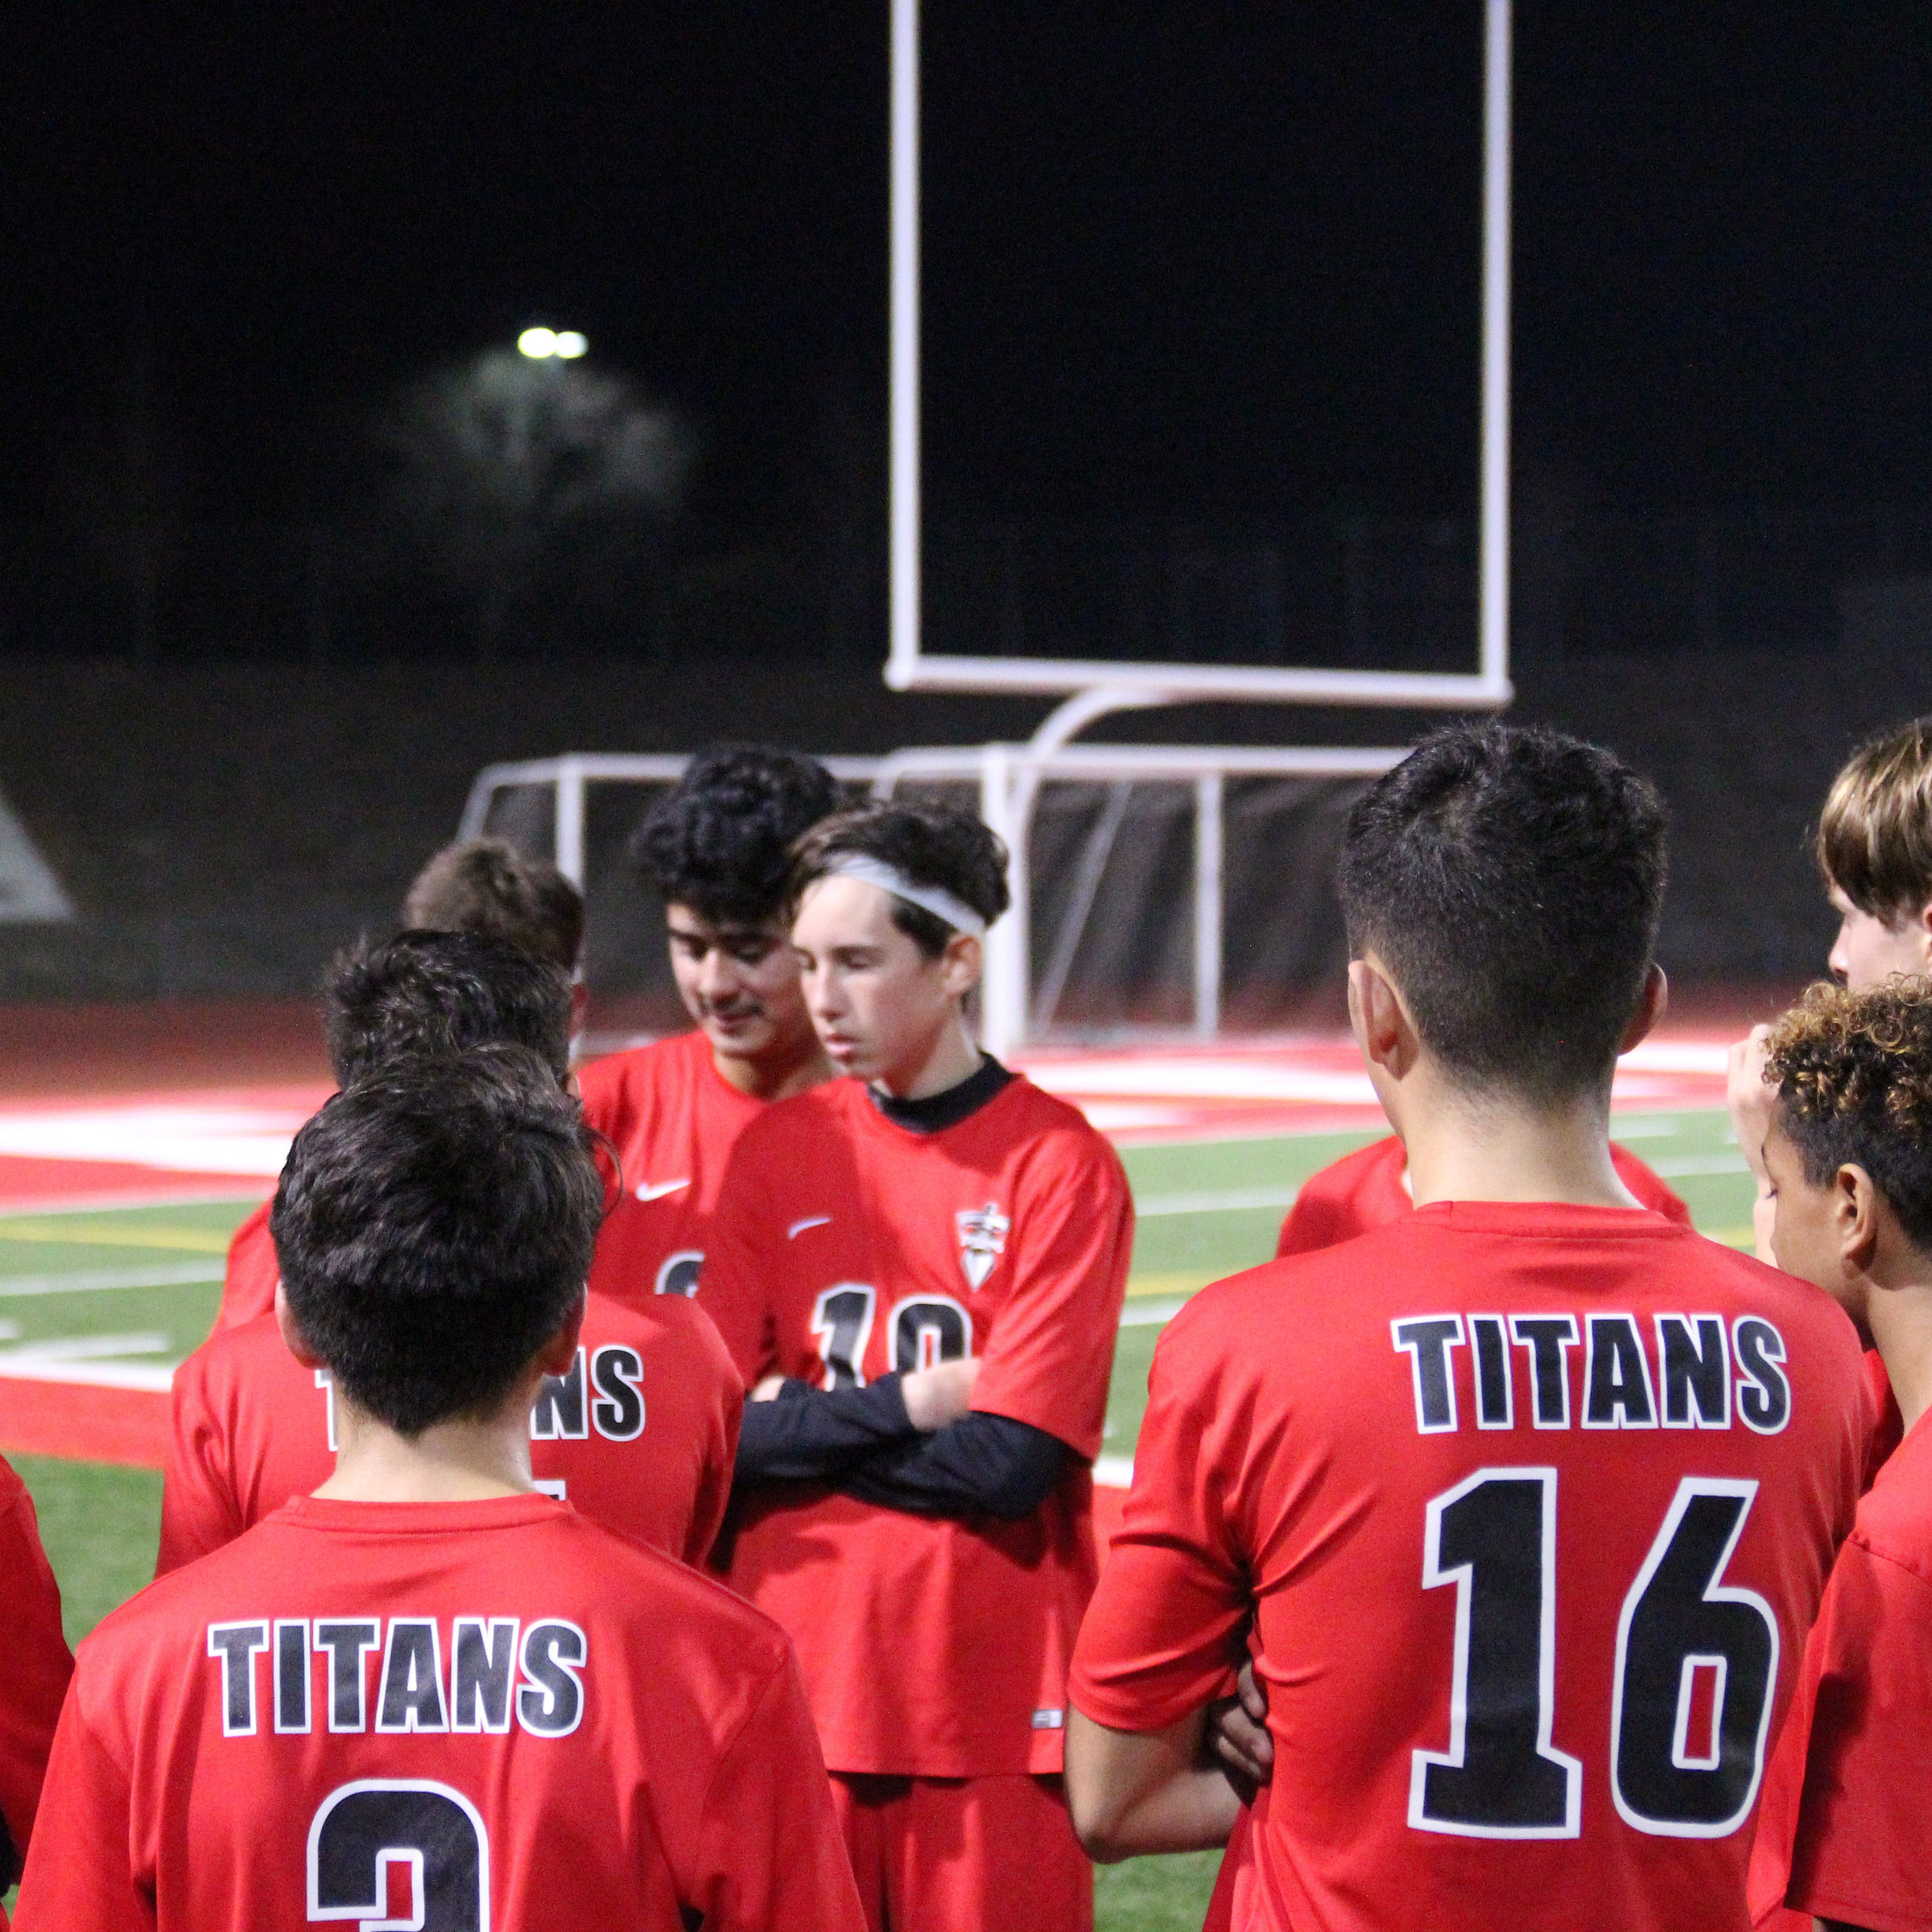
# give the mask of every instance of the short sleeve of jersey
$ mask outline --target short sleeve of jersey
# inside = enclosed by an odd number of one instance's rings
[[[1932,1582],[1903,1564],[1868,1547],[1855,1534],[1839,1553],[1806,1663],[1816,1686],[1787,1901],[1805,1912],[1887,1932],[1932,1928],[1932,1862],[1927,1860],[1928,1800],[1932,1798]]]
[[[231,1241],[226,1261],[221,1307],[215,1327],[219,1329],[237,1326],[271,1310],[279,1277],[279,1261],[268,1228],[271,1203],[264,1202],[239,1226]]]
[[[47,1771],[46,1819],[30,1852],[14,1918],[14,1932],[128,1932],[157,1924],[155,1900],[137,1887],[131,1862],[129,1776],[83,1718],[79,1695],[68,1699],[62,1711]]]
[[[712,1392],[705,1408],[700,1469],[682,1558],[694,1567],[701,1566],[716,1540],[728,1506],[745,1400],[745,1389],[738,1371],[716,1326],[704,1310],[682,1298],[665,1297],[688,1311],[690,1332],[685,1377]]]
[[[814,1722],[796,1662],[787,1647],[785,1659],[720,1759],[707,1799],[700,1834],[707,1876],[700,1886],[705,1926],[855,1928],[863,1922],[862,1913],[831,1796]],[[770,1820],[770,1831],[752,1837],[744,1828],[747,1816]]]
[[[1082,1132],[1055,1145],[1049,1157],[1055,1164],[1037,1200],[1026,1203],[1008,1241],[1018,1278],[989,1348],[972,1400],[972,1410],[1007,1416],[1045,1430],[1089,1460],[1100,1451],[1113,1353],[1132,1250],[1133,1216],[1129,1192],[1117,1158],[1104,1142]]]
[[[246,1527],[236,1494],[226,1434],[215,1413],[208,1385],[212,1340],[190,1356],[175,1373],[171,1398],[171,1427],[165,1466],[156,1576],[164,1575],[233,1540]]]
[[[40,1542],[31,1497],[10,1468],[0,1461],[0,1600],[6,1605],[8,1653],[6,1669],[0,1675],[0,1811],[16,1853],[25,1854],[34,1830],[45,1768],[73,1664],[63,1635],[60,1591]]]
[[[760,1121],[741,1136],[726,1170],[700,1282],[699,1303],[713,1322],[747,1389],[755,1386],[774,1358],[775,1344],[770,1311],[775,1284],[770,1278],[774,1256],[783,1252],[770,1225],[761,1166],[769,1135]]]
[[[1071,1681],[1071,1701],[1087,1716],[1114,1729],[1150,1732],[1172,1724],[1229,1688],[1249,1610],[1245,1571],[1224,1505],[1238,1494],[1241,1477],[1224,1431],[1228,1414],[1212,1331],[1199,1300],[1171,1323],[1156,1346],[1147,1408],[1135,1451],[1135,1479],[1077,1642]]]

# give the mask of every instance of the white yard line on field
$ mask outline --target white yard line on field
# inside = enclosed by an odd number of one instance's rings
[[[0,1275],[0,1298],[152,1288],[216,1283],[223,1280],[222,1270],[205,1262],[136,1269],[100,1270],[23,1276]]]

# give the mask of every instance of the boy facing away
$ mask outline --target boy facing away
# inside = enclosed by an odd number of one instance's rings
[[[594,1261],[580,1345],[567,1373],[540,1389],[530,1419],[532,1463],[539,1486],[609,1527],[694,1563],[702,1562],[717,1534],[729,1493],[744,1393],[737,1373],[708,1316],[683,1297],[619,1301],[599,1291]],[[217,1329],[174,1376],[157,1574],[163,1574],[230,1541],[294,1496],[310,1493],[330,1476],[338,1435],[328,1376],[290,1354],[272,1309],[247,1322]],[[397,1063],[493,1043],[522,1046],[540,1055],[562,1091],[567,1081],[571,988],[559,968],[519,946],[476,931],[415,931],[345,954],[336,961],[324,993],[324,1026],[332,1062],[345,1087],[378,1076]]]
[[[1662,1009],[1663,977],[1650,960],[1665,875],[1663,811],[1651,787],[1605,753],[1552,733],[1489,724],[1435,733],[1352,814],[1340,880],[1351,939],[1350,1017],[1380,1098],[1408,1149],[1417,1212],[1344,1246],[1270,1265],[1203,1291],[1161,1337],[1129,1498],[1075,1656],[1067,1751],[1068,1793],[1084,1842],[1100,1858],[1220,1843],[1236,1815],[1236,1792],[1203,1749],[1208,1705],[1228,1690],[1246,1637],[1267,1698],[1274,1777],[1256,1806],[1251,1879],[1233,1902],[1236,1926],[1703,1931],[1746,1926],[1744,1872],[1766,1749],[1857,1491],[1866,1421],[1855,1334],[1825,1297],[1633,1203],[1612,1167],[1606,1127],[1612,1065]]]
[[[580,1932],[584,1926],[858,1929],[861,1921],[795,1662],[777,1627],[684,1566],[599,1527],[532,1486],[527,1418],[539,1386],[575,1355],[603,1189],[575,1106],[535,1055],[503,1046],[395,1068],[335,1096],[295,1138],[272,1212],[290,1348],[334,1379],[340,1447],[335,1475],[218,1552],[151,1585],[85,1641],[61,1720],[18,1907],[24,1931],[275,1932],[331,1918],[466,1932]]]

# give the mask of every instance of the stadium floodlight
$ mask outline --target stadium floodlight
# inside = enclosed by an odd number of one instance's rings
[[[1146,705],[1207,698],[1357,705],[1496,708],[1511,701],[1508,648],[1512,0],[1485,0],[1478,669],[1463,673],[927,654],[922,641],[919,0],[891,0],[890,651],[885,676],[890,689],[1113,696],[1083,715],[1082,723],[1124,702]]]
[[[588,346],[587,338],[577,331],[563,331],[555,333],[554,353],[559,358],[573,360],[585,355]]]
[[[522,331],[517,340],[517,348],[524,357],[535,360],[545,360],[558,354],[559,339],[555,332],[545,327],[533,327]]]

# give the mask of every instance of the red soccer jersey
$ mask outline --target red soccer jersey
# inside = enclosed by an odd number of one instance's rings
[[[1765,1750],[1858,1490],[1867,1416],[1851,1324],[1823,1294],[1647,1212],[1545,1203],[1435,1203],[1340,1249],[1269,1265],[1203,1291],[1158,1344],[1132,1492],[1075,1657],[1073,1701],[1100,1724],[1137,1732],[1172,1724],[1224,1691],[1251,1617],[1276,1756],[1268,1806],[1257,1813],[1245,1922],[1264,1926],[1714,1932],[1745,1926],[1744,1875]]]
[[[1277,1259],[1332,1246],[1415,1212],[1406,1181],[1406,1150],[1400,1138],[1392,1134],[1335,1161],[1303,1183],[1282,1224],[1278,1242]],[[1619,1178],[1641,1203],[1688,1228],[1691,1214],[1682,1199],[1638,1158],[1613,1142],[1611,1157]]]
[[[694,1294],[725,1170],[737,1139],[769,1104],[739,1092],[718,1073],[706,1035],[696,1030],[592,1063],[579,1075],[585,1121],[613,1142],[621,1157],[625,1204],[611,1216],[601,1234],[591,1281],[598,1291],[633,1302],[654,1294]]]
[[[984,1360],[972,1406],[1043,1429],[1089,1461],[1097,1452],[1131,1241],[1131,1202],[1118,1158],[1076,1111],[1018,1076],[962,1122],[923,1135],[886,1121],[857,1080],[838,1080],[770,1108],[741,1139],[717,1216],[700,1292],[749,1384],[774,1370],[831,1388],[972,1353]],[[960,1777],[1058,1770],[1071,1648],[1096,1576],[1090,1476],[1080,1468],[1022,1521],[934,1519],[884,1509],[816,1485],[774,1486],[734,1514],[731,1581],[786,1628],[798,1646],[829,1765],[841,1772]]]
[[[279,1261],[268,1228],[272,1199],[264,1202],[237,1227],[228,1249],[221,1303],[215,1326],[216,1332],[254,1319],[272,1310],[279,1276]]]
[[[701,1562],[716,1538],[728,1497],[744,1396],[738,1374],[708,1317],[682,1297],[629,1308],[592,1294],[587,1307],[581,1344],[569,1377],[550,1381],[532,1415],[532,1471],[539,1484],[603,1524],[688,1562]],[[332,1397],[326,1372],[304,1368],[287,1350],[273,1314],[213,1336],[175,1372],[157,1574],[164,1574],[229,1542],[295,1496],[311,1494],[334,1470]]]
[[[1794,1698],[1769,1773],[1752,1872],[1753,1902],[1764,1924],[1781,1901],[1802,1913],[1791,1922],[1807,1929],[1813,1916],[1894,1932],[1932,1926],[1932,1875],[1925,1856],[1928,1798],[1932,1793],[1932,1419],[1922,1417],[1876,1476],[1831,1576]]]
[[[6,1606],[9,1629],[6,1666],[0,1672],[0,1826],[15,1856],[25,1856],[35,1823],[48,1753],[73,1664],[63,1634],[60,1591],[41,1544],[31,1496],[11,1466],[0,1458],[0,1599]],[[0,1892],[9,1885],[17,1865],[0,1844]]]
[[[295,1501],[213,1557],[159,1581],[108,1619],[83,1646],[19,1901],[18,1932],[120,1932],[139,1926],[192,1932],[301,1932],[320,1918],[472,1932],[584,1932],[584,1927],[857,1930],[863,1925],[795,1665],[781,1632],[710,1580],[542,1496],[514,1496],[461,1505]]]

